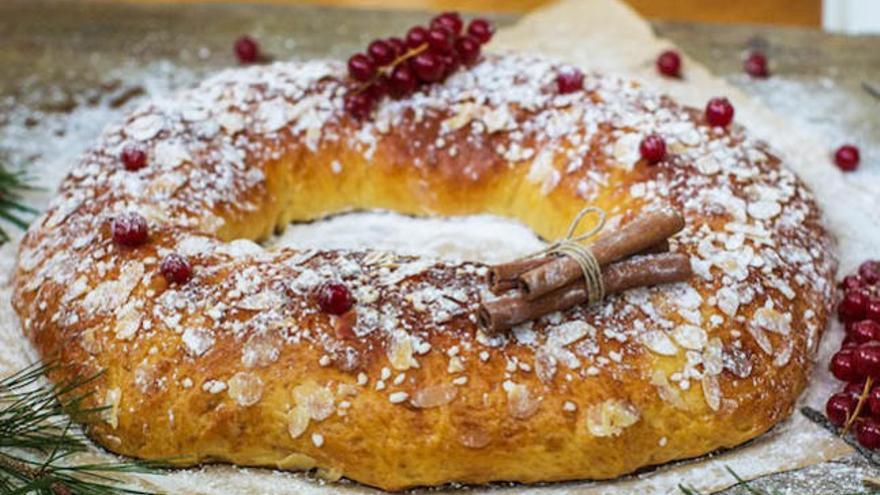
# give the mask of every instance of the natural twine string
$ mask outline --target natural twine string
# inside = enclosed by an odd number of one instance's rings
[[[578,264],[582,271],[588,292],[588,303],[592,304],[605,298],[605,289],[600,265],[589,247],[579,244],[601,231],[605,224],[606,218],[606,212],[599,207],[589,206],[579,211],[570,224],[566,236],[546,248],[525,257],[526,259],[554,253],[570,257]],[[584,217],[592,213],[597,214],[598,220],[592,228],[575,238],[574,233]]]

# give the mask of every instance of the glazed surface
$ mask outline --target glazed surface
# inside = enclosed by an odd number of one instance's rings
[[[107,371],[95,386],[98,402],[110,406],[103,423],[90,427],[89,435],[114,452],[145,458],[180,457],[182,465],[214,460],[291,469],[317,468],[327,478],[342,476],[387,489],[452,482],[535,481],[615,477],[643,467],[730,447],[757,436],[788,415],[805,384],[831,305],[835,263],[830,239],[808,190],[766,147],[735,125],[725,130],[704,126],[701,114],[618,78],[588,74],[583,92],[559,96],[553,89],[559,64],[530,56],[501,54],[405,100],[383,102],[371,122],[352,121],[342,112],[344,66],[334,62],[283,63],[220,73],[198,87],[145,106],[106,132],[67,178],[46,214],[32,226],[20,249],[14,304],[26,333],[46,359],[57,355],[67,375]],[[607,210],[611,229],[643,210],[670,204],[684,212],[688,227],[671,241],[671,249],[690,254],[696,275],[689,283],[629,291],[600,305],[553,314],[499,336],[487,336],[476,326],[474,312],[487,293],[486,267],[370,251],[270,250],[255,244],[286,224],[355,209],[382,208],[417,215],[496,214],[520,219],[548,240],[561,236],[574,214],[588,203]],[[344,280],[357,299],[353,312],[340,318],[321,313],[311,293],[324,280]],[[138,248],[121,248],[112,242],[109,225],[114,216],[135,210],[150,223],[150,243]],[[189,257],[195,269],[191,282],[169,286],[158,271],[160,259],[172,251]],[[665,136],[671,158],[654,167],[639,160],[638,141],[652,131]],[[118,157],[122,147],[135,142],[148,150],[147,168],[127,172]]]

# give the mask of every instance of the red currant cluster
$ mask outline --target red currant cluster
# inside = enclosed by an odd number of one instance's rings
[[[455,12],[445,12],[433,18],[428,27],[416,26],[411,28],[403,39],[396,37],[375,40],[370,43],[365,53],[357,53],[348,59],[348,75],[358,83],[345,97],[345,111],[356,118],[366,118],[379,100],[387,94],[395,98],[402,98],[414,92],[419,85],[441,81],[460,67],[474,64],[479,58],[482,45],[488,42],[493,34],[493,28],[489,21],[479,18],[471,20],[466,29],[460,15]]]
[[[866,448],[875,449],[880,448],[880,386],[873,386],[880,377],[880,259],[863,262],[856,274],[845,277],[841,284],[844,294],[838,308],[838,316],[844,324],[846,332],[841,348],[831,359],[830,370],[835,377],[847,383],[841,391],[831,396],[826,405],[826,414],[833,424],[847,428],[854,426],[856,439]]]

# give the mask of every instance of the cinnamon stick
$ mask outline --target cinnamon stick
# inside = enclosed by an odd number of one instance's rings
[[[553,256],[541,256],[535,258],[521,259],[492,266],[489,275],[489,280],[490,290],[495,294],[499,294],[509,290],[520,286],[518,278],[527,271],[545,264],[553,260]],[[657,254],[669,251],[669,241],[664,239],[664,240],[636,254]]]
[[[542,256],[534,258],[520,259],[492,266],[489,275],[489,280],[490,290],[494,293],[500,293],[518,286],[518,277],[525,272],[549,262],[552,258],[548,256]]]
[[[644,213],[618,230],[600,237],[589,247],[599,264],[603,267],[646,249],[667,239],[684,228],[684,217],[672,208],[662,208],[657,210]],[[533,300],[566,286],[576,280],[584,278],[579,263],[567,256],[560,256],[549,262],[526,271],[518,279],[527,299]]]
[[[670,246],[668,239],[664,239],[664,240],[656,244],[652,245],[645,249],[636,253],[636,255],[640,255],[657,254],[669,252]]]
[[[519,282],[515,279],[509,279],[507,280],[501,280],[496,282],[490,286],[490,291],[494,294],[498,295],[513,289],[519,287]]]
[[[520,323],[538,318],[543,315],[585,303],[590,299],[585,284],[578,282],[566,286],[532,300],[527,299],[519,294],[504,297],[482,303],[478,313],[480,323],[489,333],[496,333],[510,328]],[[689,257],[681,253],[664,253],[636,257],[607,265],[602,273],[606,294],[613,294],[637,287],[684,281],[691,277],[692,273]]]

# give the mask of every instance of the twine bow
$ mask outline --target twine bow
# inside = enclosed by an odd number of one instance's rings
[[[547,254],[558,254],[572,258],[578,264],[582,271],[588,292],[588,303],[593,304],[605,298],[605,289],[602,277],[602,269],[589,247],[579,243],[595,235],[603,229],[606,219],[606,212],[599,207],[589,206],[580,210],[570,224],[566,236],[547,247],[526,257],[531,258]],[[591,213],[597,214],[598,220],[595,225],[587,231],[575,237],[574,233],[584,218]]]

